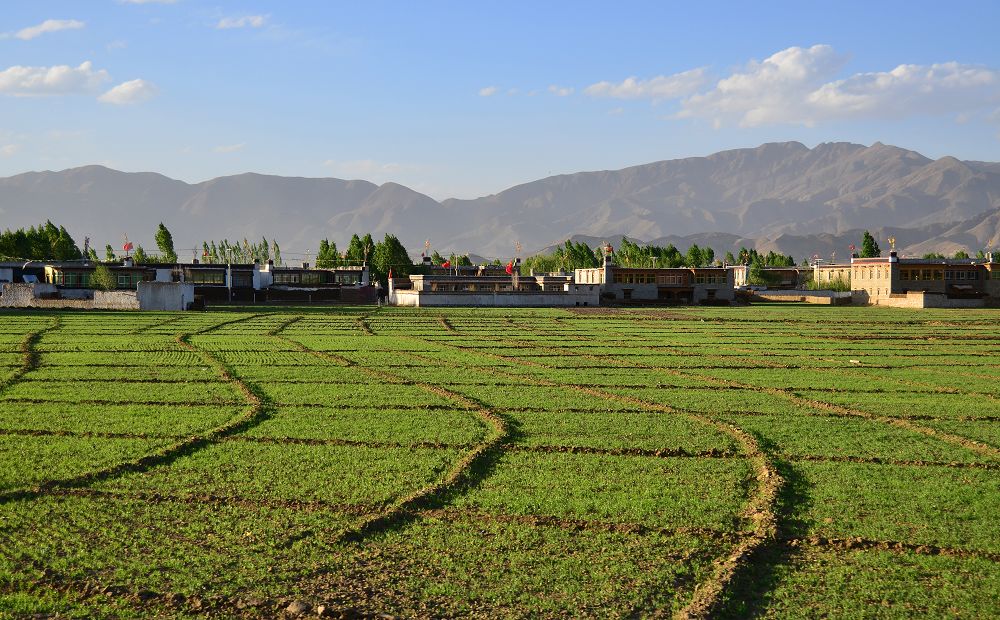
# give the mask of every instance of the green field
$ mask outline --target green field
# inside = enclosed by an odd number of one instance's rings
[[[309,616],[354,617],[367,615],[513,617],[997,617],[1000,597],[1000,339],[998,311],[920,311],[794,305],[730,308],[538,310],[353,308],[220,310],[204,313],[3,312],[0,324],[0,617],[274,617],[301,601]]]

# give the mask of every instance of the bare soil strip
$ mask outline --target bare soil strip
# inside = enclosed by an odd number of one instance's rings
[[[613,532],[640,535],[655,533],[666,535],[679,535],[684,534],[736,542],[740,537],[739,533],[711,528],[693,527],[658,527],[642,523],[628,522],[619,522],[570,518],[547,515],[498,513],[473,509],[446,507],[445,508],[425,509],[419,511],[420,516],[448,521],[457,521],[477,523],[498,523],[523,525],[536,528],[550,527],[574,531],[590,531]]]
[[[413,384],[423,390],[455,402],[462,408],[476,414],[490,431],[485,440],[477,444],[451,467],[442,479],[399,498],[379,512],[366,518],[342,532],[336,542],[361,542],[369,535],[404,522],[418,509],[427,507],[442,499],[446,495],[474,485],[478,482],[473,472],[477,469],[488,469],[490,464],[498,459],[510,434],[505,420],[478,402],[441,387],[418,382]],[[326,353],[314,350],[281,335],[278,329],[273,336],[321,359],[329,359]],[[398,381],[399,377],[385,371],[356,365],[358,369],[380,379]],[[366,334],[375,335],[361,317],[358,324]]]
[[[367,322],[367,316],[359,316],[356,321],[356,325],[358,329],[367,335],[374,335],[374,333]]]
[[[56,315],[49,325],[41,329],[26,334],[18,348],[22,356],[22,363],[12,374],[0,383],[0,393],[22,380],[27,374],[36,369],[40,364],[40,353],[36,350],[37,344],[44,334],[59,328],[61,324],[60,318]]]
[[[845,416],[858,417],[902,428],[992,457],[1000,457],[1000,450],[984,443],[914,423],[906,418],[880,415],[812,399],[804,398],[791,390],[759,386],[736,381],[663,367],[659,367],[654,370],[680,377],[693,378],[722,387],[728,386],[741,390],[753,391],[781,397],[794,403],[817,409],[828,410]],[[579,356],[600,361],[606,364],[621,362],[612,356],[581,354]],[[567,355],[574,355],[573,350],[559,349]],[[546,348],[559,348],[550,346]]]
[[[819,547],[830,548],[840,551],[851,551],[855,550],[912,553],[923,555],[940,555],[964,558],[978,558],[1000,563],[1000,553],[974,550],[952,548],[933,545],[919,544],[896,541],[887,541],[868,539],[859,537],[845,538],[830,538],[819,536],[812,536],[804,538],[789,538],[782,541],[791,547]]]
[[[145,334],[152,330],[178,321],[184,317],[183,313],[180,314],[162,321],[152,324],[143,326],[129,332],[132,335],[136,335]]]
[[[192,334],[176,336],[176,341],[183,347],[200,355],[206,364],[215,368],[221,378],[235,386],[243,395],[248,406],[244,413],[201,435],[196,435],[186,438],[136,459],[63,479],[46,481],[32,487],[11,490],[0,494],[0,503],[32,499],[57,489],[85,487],[95,482],[127,474],[145,471],[154,467],[172,462],[181,456],[193,453],[225,437],[242,431],[258,424],[269,417],[268,411],[269,403],[246,383],[232,375],[224,364],[210,353],[188,342]],[[205,333],[222,325],[254,318],[250,316],[209,327],[194,333]]]
[[[586,454],[606,456],[631,456],[651,458],[708,458],[725,459],[741,457],[737,452],[715,449],[694,452],[679,448],[646,449],[642,448],[604,448],[593,446],[569,445],[532,445],[504,442],[504,451],[511,452],[551,454]],[[472,450],[476,445],[425,441],[405,442],[362,440],[339,438],[303,438],[282,436],[277,437],[237,434],[218,438],[218,442],[255,443],[277,445],[297,445],[368,448],[381,449]],[[775,457],[791,462],[844,462],[864,464],[915,467],[935,467],[1000,471],[1000,462],[973,462],[905,460],[845,455],[822,455],[774,453]],[[121,433],[90,431],[73,431],[53,429],[30,429],[0,428],[0,436],[93,438],[100,439],[175,440],[183,437],[178,435],[147,433]]]
[[[842,456],[806,455],[796,455],[782,454],[782,459],[793,462],[800,461],[829,462],[844,462],[864,464],[885,465],[907,467],[939,467],[965,469],[978,469],[1000,471],[1000,462],[966,462],[944,461],[909,460],[885,459],[877,457]]]
[[[683,412],[660,404],[615,394],[594,388],[565,388],[574,389],[600,398],[631,404],[652,411],[681,415],[695,422],[709,426],[732,438],[741,448],[744,455],[754,468],[757,488],[742,512],[751,525],[750,530],[727,556],[716,561],[715,568],[711,577],[695,587],[692,598],[687,605],[675,614],[675,618],[687,620],[709,618],[723,603],[723,594],[733,579],[749,565],[754,556],[764,549],[776,543],[779,530],[778,516],[776,511],[779,494],[784,482],[771,456],[764,451],[755,437],[738,426],[698,413]],[[521,359],[492,353],[482,353],[489,356],[520,363]],[[566,351],[566,355],[574,355],[573,351]],[[519,375],[514,376],[519,380],[525,380]]]
[[[130,490],[125,492],[100,490],[91,488],[65,488],[52,491],[50,495],[58,497],[75,497],[113,501],[134,501],[155,504],[210,504],[224,506],[236,506],[252,509],[270,508],[306,512],[324,511],[358,515],[371,514],[379,509],[374,505],[336,503],[323,500],[300,500],[258,497],[254,498],[200,493],[193,493],[181,495]]]

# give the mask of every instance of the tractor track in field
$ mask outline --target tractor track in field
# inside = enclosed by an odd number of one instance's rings
[[[441,479],[398,498],[379,512],[368,517],[340,533],[334,542],[361,542],[371,535],[400,525],[413,518],[418,510],[434,506],[444,501],[447,496],[479,484],[475,470],[489,470],[500,457],[510,437],[510,433],[506,420],[478,402],[455,392],[431,384],[416,382],[414,386],[458,404],[461,409],[474,414],[489,431],[484,441],[477,443],[456,462],[450,468]],[[328,358],[324,352],[312,349],[301,343],[281,335],[281,330],[275,330],[271,335],[307,353],[325,360],[339,361],[335,358]],[[354,368],[376,378],[393,382],[398,381],[399,377],[383,370],[352,364]],[[361,316],[358,321],[360,330],[367,335],[375,335]]]
[[[793,548],[814,547],[829,548],[841,551],[882,551],[900,553],[912,553],[922,555],[937,555],[964,558],[974,558],[987,560],[1000,563],[1000,553],[985,551],[965,549],[926,544],[879,540],[860,537],[834,538],[816,535],[814,536],[782,539],[784,543]]]
[[[800,396],[791,390],[753,385],[729,379],[724,379],[663,367],[653,369],[680,377],[693,378],[719,386],[727,386],[740,390],[750,391],[777,396],[796,404],[834,412],[843,416],[858,417],[902,428],[995,458],[1000,457],[1000,450],[987,444],[921,425],[902,417],[884,416]],[[606,356],[583,354],[582,357],[599,361],[605,364],[620,362],[612,356]],[[571,351],[562,348],[566,355],[574,355]]]
[[[178,334],[175,339],[180,346],[200,355],[206,364],[215,368],[222,379],[234,386],[246,399],[247,410],[242,414],[202,434],[195,434],[138,458],[66,478],[49,480],[31,486],[14,489],[0,493],[0,504],[35,498],[55,490],[71,488],[85,487],[93,483],[133,473],[140,473],[161,465],[168,464],[185,455],[191,454],[227,436],[241,432],[258,424],[269,416],[268,409],[270,405],[266,398],[256,393],[250,385],[232,375],[225,364],[206,350],[197,347],[188,341],[193,336],[207,333],[222,326],[251,319],[260,315],[251,315],[217,324],[186,334]]]
[[[689,458],[704,459],[708,458],[727,459],[740,457],[740,453],[714,448],[701,451],[691,451],[681,448],[648,449],[644,448],[603,448],[595,446],[577,445],[503,443],[504,451],[514,453],[563,454],[585,454],[605,456],[630,456],[652,458]],[[219,438],[218,442],[275,445],[295,445],[410,450],[471,450],[477,444],[422,441],[410,442],[363,440],[340,438],[313,438],[261,436],[238,434]],[[775,456],[790,462],[836,462],[894,466],[933,467],[1000,471],[1000,463],[987,461],[933,461],[921,459],[895,459],[846,455],[826,455],[796,454],[776,452]],[[184,436],[149,433],[119,433],[111,432],[0,428],[0,436],[93,438],[100,439],[128,439],[152,441],[180,440]]]
[[[88,405],[105,406],[109,405],[124,406],[193,408],[198,407],[225,407],[246,405],[239,401],[182,401],[175,402],[149,401],[135,399],[123,400],[97,399],[83,399],[63,400],[20,397],[18,398],[0,399],[0,403],[41,404],[46,404],[70,406],[75,405]]]
[[[738,388],[778,396],[797,404],[818,409],[825,409],[844,416],[857,417],[895,426],[949,443],[983,455],[995,458],[1000,455],[1000,450],[987,444],[927,427],[905,419],[883,416],[802,397],[790,390],[763,387],[667,368],[658,368],[657,370],[678,376],[691,377],[718,385],[728,385]],[[694,600],[684,609],[676,614],[677,618],[710,617],[721,608],[723,591],[731,579],[722,579],[714,578],[708,581],[710,590],[704,596],[696,589]],[[763,551],[784,544],[780,538],[776,522],[774,530],[775,534],[758,544],[754,550],[742,557],[748,565],[755,551]],[[621,363],[613,357],[583,354],[582,356],[606,363]],[[730,578],[739,570],[738,566],[728,571]],[[572,351],[563,349],[566,355],[574,355]],[[727,572],[725,568],[721,571],[717,571],[717,576]],[[764,554],[757,554],[758,558]]]
[[[179,504],[196,505],[209,504],[223,506],[233,506],[250,509],[274,509],[301,512],[314,512],[323,511],[357,515],[371,514],[379,508],[375,505],[340,503],[316,499],[297,500],[284,498],[248,497],[202,493],[175,494],[133,490],[118,491],[88,488],[66,488],[54,490],[50,495],[54,497],[67,497],[114,501],[134,501],[152,504]]]
[[[146,334],[153,329],[174,323],[184,318],[183,312],[175,316],[159,322],[154,323],[149,325],[145,325],[127,333],[130,335],[139,335]]]
[[[635,535],[658,534],[669,536],[678,535],[687,535],[732,541],[739,539],[739,533],[706,527],[664,527],[637,522],[619,522],[546,515],[491,512],[470,508],[446,507],[421,510],[419,514],[424,517],[454,522],[515,524],[539,528],[549,527],[573,531],[592,531],[622,533]]]
[[[757,489],[744,507],[743,515],[751,525],[750,532],[745,532],[729,555],[716,561],[712,577],[695,587],[692,598],[685,607],[674,614],[677,619],[691,620],[711,617],[722,605],[725,592],[730,583],[747,568],[753,558],[763,550],[775,544],[779,533],[779,518],[777,512],[777,503],[784,481],[770,455],[763,450],[755,437],[735,424],[724,422],[703,414],[684,412],[659,404],[623,396],[593,388],[567,388],[555,382],[543,381],[555,387],[580,391],[599,398],[631,404],[652,411],[680,415],[718,431],[734,440],[741,448],[743,457],[749,461],[754,470]],[[515,363],[523,363],[521,359],[494,353],[479,353]],[[521,375],[512,375],[519,381],[527,380]],[[516,328],[516,324],[508,318],[507,322]],[[432,342],[422,338],[416,338],[423,342]],[[494,371],[506,374],[501,368]],[[577,355],[567,350],[566,355]]]
[[[37,349],[38,343],[45,334],[61,327],[61,319],[57,316],[51,320],[48,326],[26,333],[19,346],[19,352],[22,357],[21,363],[12,374],[0,382],[0,394],[21,381],[26,375],[39,367],[41,359],[41,354]]]

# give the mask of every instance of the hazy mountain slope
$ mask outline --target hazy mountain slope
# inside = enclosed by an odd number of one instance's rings
[[[717,243],[763,243],[790,248],[799,256],[812,245],[836,247],[856,229],[911,228],[923,231],[913,237],[912,244],[981,243],[996,236],[995,220],[977,220],[975,231],[960,228],[980,215],[1000,209],[1000,163],[964,162],[948,156],[934,161],[912,151],[882,144],[823,143],[811,149],[794,141],[726,151],[707,156],[656,162],[613,171],[580,172],[541,179],[476,199],[438,201],[398,184],[244,174],[189,184],[151,173],[123,173],[96,166],[53,172],[32,172],[0,180],[0,227],[17,228],[49,218],[67,226],[78,239],[88,234],[99,247],[108,240],[117,246],[122,232],[150,247],[154,228],[162,220],[173,230],[178,248],[189,248],[206,238],[277,238],[287,253],[314,251],[323,236],[344,243],[353,232],[393,233],[417,253],[427,238],[440,251],[474,252],[488,256],[509,256],[516,240],[527,250],[544,247],[577,234],[601,239],[620,234],[642,239],[682,239],[708,232]]]

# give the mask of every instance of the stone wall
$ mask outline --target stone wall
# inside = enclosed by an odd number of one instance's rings
[[[918,291],[910,291],[904,294],[896,294],[886,297],[872,298],[867,302],[871,305],[900,308],[914,308],[918,309],[929,308],[981,308],[986,306],[985,299],[972,299],[950,298],[943,294]]]
[[[827,305],[850,304],[852,300],[852,294],[848,292],[802,290],[789,290],[777,291],[763,290],[765,291],[754,291],[753,298],[766,301],[795,302],[804,302],[814,304]]]
[[[133,291],[94,291],[92,296],[74,295],[74,298],[62,298],[58,288],[49,284],[3,284],[0,290],[0,307],[16,308],[89,309],[120,310],[140,310],[137,293]]]
[[[154,281],[156,282],[138,282],[137,295],[139,308],[143,310],[164,311],[174,311],[187,310],[189,305],[194,302],[195,292],[195,287],[193,283]]]
[[[398,306],[426,307],[463,306],[503,307],[557,307],[596,306],[600,304],[596,284],[592,292],[582,293],[466,293],[460,292],[446,293],[432,293],[407,290],[395,290],[391,293],[389,303]]]

